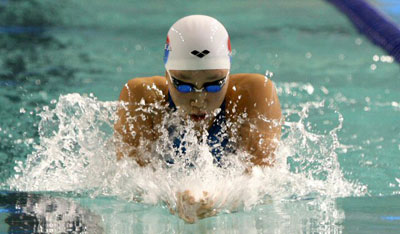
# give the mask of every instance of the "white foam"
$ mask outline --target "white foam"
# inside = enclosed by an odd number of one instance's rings
[[[83,97],[78,94],[69,94],[60,97],[54,109],[44,108],[40,114],[41,120],[39,125],[40,143],[25,162],[18,162],[15,177],[9,179],[8,184],[11,189],[26,191],[51,191],[83,193],[93,197],[100,196],[115,196],[128,200],[151,204],[167,204],[171,207],[176,206],[177,192],[189,190],[197,197],[202,196],[202,191],[207,191],[210,197],[216,201],[216,207],[222,211],[249,210],[259,204],[267,204],[272,201],[276,203],[284,201],[323,197],[333,199],[339,197],[363,195],[366,191],[366,187],[355,182],[347,181],[344,177],[338,161],[336,151],[345,147],[338,141],[337,133],[342,127],[343,118],[338,114],[339,125],[332,129],[326,134],[318,134],[307,131],[306,127],[309,110],[325,108],[323,103],[305,103],[301,111],[289,110],[285,113],[296,114],[300,117],[297,122],[285,122],[283,136],[276,153],[277,162],[273,168],[264,168],[254,167],[251,175],[243,173],[245,168],[240,159],[247,155],[243,152],[227,155],[229,167],[221,168],[213,164],[213,158],[207,145],[199,142],[193,131],[189,130],[185,137],[191,145],[184,156],[175,158],[175,165],[165,166],[161,160],[152,167],[141,168],[132,160],[127,158],[117,161],[113,141],[113,125],[116,119],[115,112],[120,104],[116,102],[102,102],[93,97]],[[171,143],[164,134],[153,154],[147,156],[158,159],[160,153],[171,154]],[[184,160],[189,158],[196,167],[188,168]]]

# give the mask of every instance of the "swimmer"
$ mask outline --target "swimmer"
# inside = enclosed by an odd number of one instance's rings
[[[146,166],[152,163],[152,159],[142,157],[143,152],[151,150],[152,145],[157,141],[161,134],[157,129],[166,114],[175,111],[180,119],[194,122],[194,130],[201,135],[207,131],[210,148],[218,144],[222,149],[211,151],[218,161],[224,156],[223,151],[241,150],[246,152],[250,155],[246,163],[249,174],[252,166],[273,166],[275,158],[274,153],[280,138],[281,130],[281,109],[279,101],[273,82],[263,75],[246,73],[238,74],[231,74],[231,45],[228,33],[223,25],[217,20],[211,17],[202,15],[191,15],[178,20],[168,31],[164,54],[165,76],[140,77],[129,80],[124,86],[120,94],[120,100],[128,104],[118,110],[118,120],[114,126],[116,135],[120,137],[122,142],[117,148],[117,155],[119,159],[126,156],[134,158],[140,166]],[[204,191],[204,198],[196,201],[189,190],[177,194],[178,200],[176,211],[181,218],[188,222],[215,215],[216,211],[213,207],[213,203]],[[142,104],[164,106],[165,109],[159,108],[149,112],[141,108]],[[194,210],[195,217],[188,215],[185,210]],[[227,122],[231,123],[227,128],[220,127]],[[174,141],[175,147],[179,147],[180,141]],[[230,144],[230,139],[236,139],[235,144]]]

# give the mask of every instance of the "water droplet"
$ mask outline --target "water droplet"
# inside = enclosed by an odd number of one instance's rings
[[[313,94],[314,90],[314,87],[310,84],[309,84],[305,86],[305,89],[309,95]]]
[[[321,90],[322,92],[327,95],[328,93],[329,95],[329,92],[327,88],[323,86],[322,85]]]
[[[273,77],[274,73],[272,71],[266,70],[265,75],[265,79],[266,77],[265,82],[269,81],[268,80],[269,77],[269,79]]]
[[[138,51],[142,50],[142,46],[140,44],[136,44],[135,47],[136,50]]]

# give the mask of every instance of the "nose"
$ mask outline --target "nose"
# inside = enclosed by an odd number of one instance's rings
[[[191,106],[194,107],[199,108],[203,108],[205,106],[206,102],[206,93],[202,92],[197,94],[196,94],[192,100],[191,101]]]

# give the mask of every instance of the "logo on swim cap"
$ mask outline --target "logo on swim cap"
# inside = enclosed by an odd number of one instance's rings
[[[224,26],[217,20],[211,17],[203,15],[192,15],[180,19],[175,23],[172,26],[168,32],[166,44],[164,50],[164,62],[166,70],[195,70],[218,69],[230,69],[231,63],[231,48],[229,36]]]
[[[211,53],[207,50],[203,50],[202,52],[196,51],[198,50],[194,50],[190,53],[200,58],[202,58],[208,54]]]

